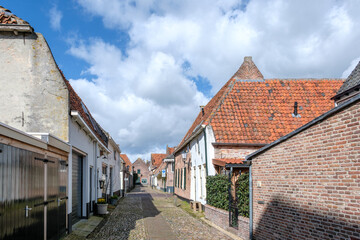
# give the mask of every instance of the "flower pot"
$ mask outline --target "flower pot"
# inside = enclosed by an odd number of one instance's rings
[[[112,205],[116,205],[118,199],[110,199]]]
[[[99,215],[107,214],[107,210],[108,204],[97,204],[97,211]]]

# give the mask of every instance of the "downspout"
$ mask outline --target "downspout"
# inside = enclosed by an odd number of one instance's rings
[[[98,166],[97,162],[98,156],[98,146],[96,141],[94,141],[95,149],[95,167],[94,171],[95,173],[95,187],[96,185],[95,194],[95,200],[97,203],[98,195]]]
[[[249,236],[250,240],[254,239],[253,238],[253,190],[252,173],[252,164],[251,164],[249,168],[249,206],[250,210],[249,217]],[[249,162],[251,163],[253,162]]]

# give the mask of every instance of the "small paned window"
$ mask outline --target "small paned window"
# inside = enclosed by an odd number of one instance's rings
[[[137,171],[137,174],[140,174],[141,172],[139,168]]]
[[[199,139],[197,139],[198,152],[200,155],[200,148]]]

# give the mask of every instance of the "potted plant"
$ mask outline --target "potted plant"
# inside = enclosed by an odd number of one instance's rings
[[[116,205],[116,204],[118,200],[118,196],[115,194],[112,196],[111,196],[110,200],[112,205]]]
[[[103,214],[107,214],[108,213],[107,210],[108,204],[107,204],[105,199],[103,198],[98,198],[97,203],[97,210],[98,214],[103,215]]]

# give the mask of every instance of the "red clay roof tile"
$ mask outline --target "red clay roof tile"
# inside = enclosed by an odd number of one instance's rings
[[[126,168],[128,165],[130,170],[132,165],[132,164],[127,155],[125,154],[120,154],[120,157],[124,160]]]
[[[216,142],[229,143],[246,143],[267,144],[285,135],[301,126],[334,107],[334,103],[331,99],[343,83],[344,79],[262,79],[262,75],[250,58],[246,57],[244,62],[235,74],[219,91],[209,102],[204,108],[204,114],[200,112],[185,136],[179,145],[179,149],[183,147],[184,142],[193,134],[199,125],[204,124],[210,124],[214,132]],[[297,105],[298,116],[294,115],[295,101]]]
[[[162,160],[168,155],[166,154],[162,154],[152,153],[151,156],[151,163],[152,167],[159,167],[162,162]]]
[[[241,164],[243,163],[245,159],[241,158],[233,158],[235,159],[227,158],[224,158],[220,159],[213,159],[212,161],[214,165],[223,166],[225,166],[227,164]]]
[[[0,7],[0,24],[10,24],[25,25],[29,25],[29,23],[18,17],[12,13],[11,12],[11,11],[1,6]]]
[[[107,147],[108,145],[108,138],[104,132],[103,131],[101,127],[92,116],[89,110],[75,91],[72,87],[68,80],[65,77],[62,71],[59,68],[59,70],[62,75],[64,81],[68,88],[69,92],[70,110],[74,110],[78,111],[80,115],[84,120],[88,126],[94,133],[103,144]]]

